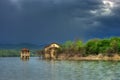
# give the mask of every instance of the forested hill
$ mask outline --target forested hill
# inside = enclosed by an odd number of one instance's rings
[[[23,43],[19,44],[0,44],[0,49],[19,49],[23,48],[34,49],[41,49],[46,45],[44,44],[37,45],[35,44],[26,43]]]
[[[31,54],[31,56],[35,56],[35,54],[37,50],[41,50],[45,45],[44,44],[40,45],[38,45],[27,43],[23,43],[19,44],[0,44],[0,57],[15,57],[20,56],[20,52],[22,48],[28,48],[30,50]]]
[[[37,50],[41,50],[45,45],[45,44],[38,45],[27,43],[22,43],[20,44],[0,44],[0,57],[15,57],[20,56],[20,52],[22,48],[28,48],[30,50],[31,54],[31,56],[35,56],[35,54]]]

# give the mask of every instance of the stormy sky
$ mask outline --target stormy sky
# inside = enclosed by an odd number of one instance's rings
[[[85,41],[92,38],[101,38],[115,36],[120,36],[120,0],[0,0],[0,43],[32,43],[36,44],[47,43],[56,42],[60,43],[68,40],[80,39]]]

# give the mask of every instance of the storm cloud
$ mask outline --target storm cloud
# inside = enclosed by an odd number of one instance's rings
[[[120,31],[119,33],[120,25],[120,15],[119,17],[120,9],[119,11],[120,5],[120,1],[118,0],[84,0],[86,1],[80,0],[0,0],[0,43],[20,43],[25,42],[38,44],[42,43],[57,42],[63,42],[67,40],[73,40],[77,38],[84,40],[86,40],[90,38],[100,38],[114,36],[120,36]]]

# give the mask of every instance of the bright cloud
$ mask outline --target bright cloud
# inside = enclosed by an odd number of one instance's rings
[[[97,16],[106,16],[113,15],[113,13],[114,15],[113,10],[115,6],[115,2],[111,1],[112,0],[102,0],[102,4],[101,4],[99,9],[94,10],[90,10],[91,13]]]
[[[106,8],[113,8],[114,6],[114,2],[113,2],[109,0],[103,0],[103,4],[104,4]]]

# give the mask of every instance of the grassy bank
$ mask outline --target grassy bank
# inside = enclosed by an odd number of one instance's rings
[[[55,59],[58,60],[85,60],[89,61],[94,60],[113,60],[120,61],[120,55],[116,54],[111,57],[100,55],[102,54],[96,55],[91,55],[83,57],[84,56],[76,56],[78,55],[71,56],[63,54],[62,54],[58,56],[59,57]]]

